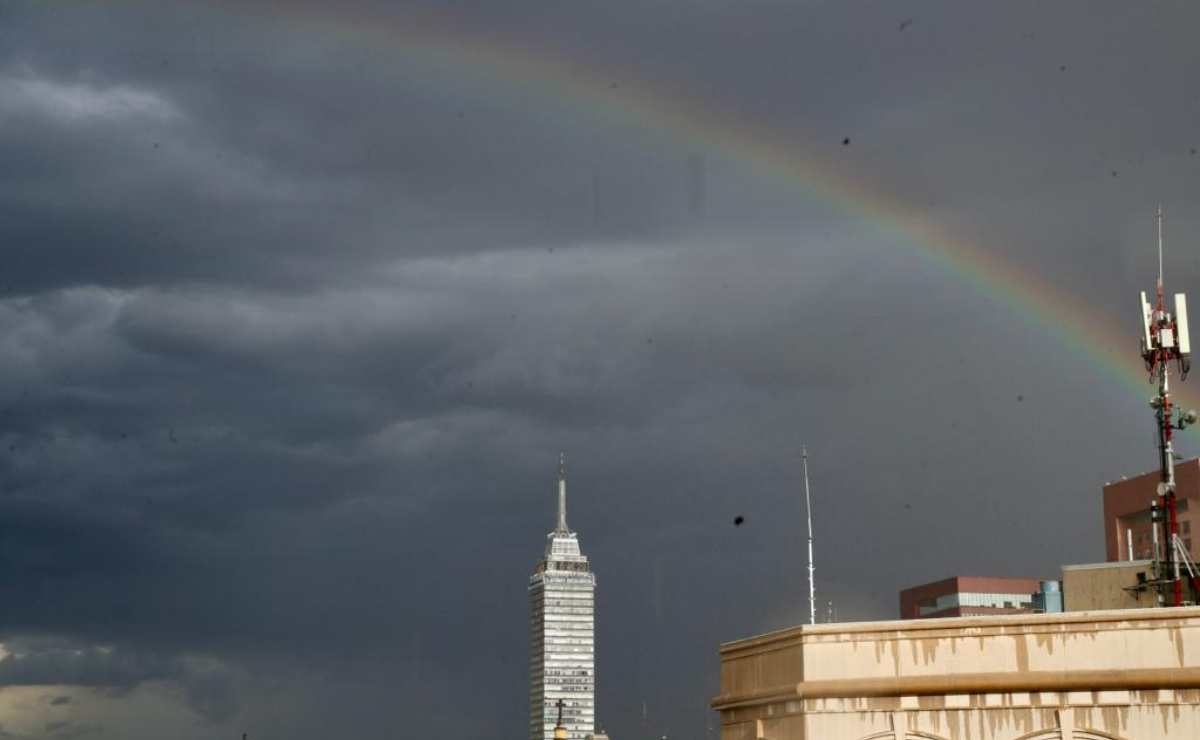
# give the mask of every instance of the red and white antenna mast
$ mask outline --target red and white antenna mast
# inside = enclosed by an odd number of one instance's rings
[[[1156,584],[1159,604],[1183,605],[1183,596],[1180,563],[1189,561],[1179,538],[1174,467],[1173,430],[1186,428],[1197,420],[1196,412],[1179,413],[1177,419],[1172,420],[1172,406],[1169,391],[1169,366],[1172,360],[1177,363],[1181,380],[1185,379],[1190,368],[1190,353],[1185,294],[1174,294],[1175,316],[1166,311],[1163,274],[1162,210],[1160,206],[1156,212],[1158,259],[1158,276],[1156,286],[1156,305],[1151,307],[1144,291],[1140,294],[1143,334],[1141,340],[1142,355],[1152,382],[1157,381],[1158,393],[1149,403],[1155,411],[1159,442],[1160,464],[1160,481],[1157,488],[1158,506],[1152,508],[1152,527],[1156,536],[1160,526],[1166,524],[1165,552],[1160,553],[1157,544],[1154,552]]]

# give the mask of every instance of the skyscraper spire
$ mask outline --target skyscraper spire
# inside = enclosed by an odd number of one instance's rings
[[[556,529],[556,533],[565,533],[569,532],[566,516],[566,461],[565,452],[560,452],[559,475],[558,502],[558,515]]]

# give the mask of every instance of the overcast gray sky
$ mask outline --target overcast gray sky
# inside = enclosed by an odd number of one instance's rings
[[[800,622],[806,614],[800,446],[808,445],[817,529],[817,594],[846,620],[896,617],[898,589],[955,574],[1057,576],[1059,564],[1103,559],[1099,490],[1104,481],[1154,467],[1152,428],[1136,368],[1135,291],[1153,287],[1153,207],[1166,207],[1168,290],[1200,289],[1200,107],[1194,2],[1001,3],[726,0],[322,3],[0,2],[0,605],[0,738],[403,738],[436,734],[498,740],[524,736],[527,718],[527,579],[552,525],[557,453],[569,454],[570,519],[598,575],[598,718],[615,738],[705,737],[720,642]],[[1081,315],[1100,333],[1069,343]]]

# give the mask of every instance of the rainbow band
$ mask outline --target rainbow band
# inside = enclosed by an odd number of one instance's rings
[[[845,164],[822,159],[804,151],[794,140],[761,124],[675,92],[623,80],[616,89],[609,84],[613,76],[535,46],[466,30],[447,18],[409,13],[403,20],[392,17],[339,17],[320,6],[288,3],[258,16],[264,20],[330,36],[346,36],[357,48],[365,44],[439,68],[460,79],[527,93],[530,89],[556,100],[566,101],[595,118],[666,132],[737,161],[742,161],[845,212],[901,233],[916,252],[981,294],[1003,304],[1030,325],[1050,335],[1066,349],[1085,358],[1113,381],[1140,399],[1152,394],[1136,343],[1136,324],[1113,326],[1089,306],[1040,277],[923,218],[921,211],[903,204],[884,190],[852,177]],[[1196,392],[1176,384],[1176,395],[1182,405],[1198,405]],[[242,18],[254,13],[250,4],[228,3],[226,9]]]

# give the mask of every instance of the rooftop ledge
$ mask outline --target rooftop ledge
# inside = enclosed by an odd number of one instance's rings
[[[962,635],[962,631],[975,628],[999,634],[1009,632],[1044,631],[1037,628],[1052,628],[1076,624],[1111,624],[1125,622],[1149,623],[1200,620],[1200,606],[1069,612],[1046,614],[1017,614],[901,620],[832,623],[796,626],[720,644],[720,652],[723,658],[729,654],[786,641],[802,641],[808,636],[827,639],[842,636],[851,641],[869,640],[873,634],[885,639],[895,639],[899,637],[917,637],[920,632],[958,631],[961,636],[975,636],[974,634]]]
[[[949,676],[914,676],[808,681],[742,695],[718,696],[711,701],[711,706],[719,711],[807,698],[836,698],[889,697],[952,694],[1009,693],[1013,692],[1178,689],[1200,688],[1200,668],[1175,668],[1114,670],[1042,671],[960,674]]]

